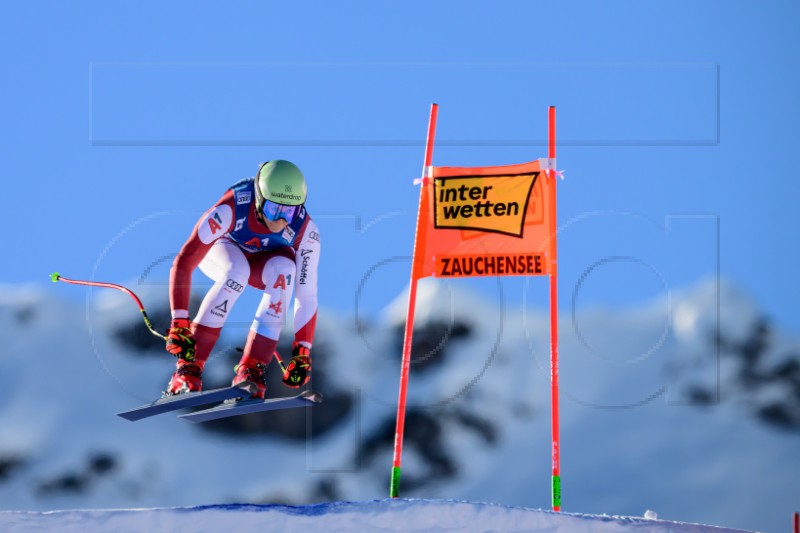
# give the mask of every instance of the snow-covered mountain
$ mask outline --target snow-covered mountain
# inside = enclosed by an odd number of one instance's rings
[[[128,296],[114,291],[96,291],[84,307],[61,298],[58,288],[0,287],[0,509],[27,510],[184,506],[238,502],[302,504],[383,498],[388,492],[406,295],[401,295],[372,323],[357,322],[337,311],[321,309],[315,346],[313,387],[325,394],[326,403],[313,409],[252,415],[198,426],[164,415],[132,424],[113,414],[156,398],[167,382],[172,364],[160,341],[148,333]],[[562,455],[563,506],[569,512],[639,516],[648,508],[668,519],[766,531],[782,531],[800,503],[797,451],[800,435],[800,342],[772,329],[761,311],[734,285],[713,281],[670,294],[668,305],[660,301],[625,310],[589,309],[561,317]],[[550,442],[548,325],[543,309],[501,306],[450,283],[426,279],[420,284],[401,487],[403,497],[450,498],[549,509]],[[228,383],[246,325],[230,324],[207,366],[206,387]],[[167,327],[165,290],[143,287],[139,292],[157,327]],[[268,394],[289,395],[274,370]]]

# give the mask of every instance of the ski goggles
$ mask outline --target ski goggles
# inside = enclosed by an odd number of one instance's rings
[[[277,203],[270,200],[265,200],[262,208],[262,212],[266,220],[273,222],[283,219],[290,224],[301,206],[295,205],[286,205]]]

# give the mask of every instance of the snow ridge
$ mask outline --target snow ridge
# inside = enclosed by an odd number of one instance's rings
[[[733,533],[741,530],[640,518],[554,512],[484,503],[476,503],[453,500],[390,499],[361,502],[338,502],[304,506],[231,504],[159,509],[35,512],[0,511],[0,529],[7,531],[25,531],[57,529],[63,532],[83,533],[89,531],[175,531],[216,532],[228,530],[234,525],[236,530],[280,531],[285,533],[315,531],[324,531],[332,533],[360,531],[405,532],[427,532],[434,533],[450,531],[493,532],[529,532],[533,531],[619,533],[631,532],[712,533]]]

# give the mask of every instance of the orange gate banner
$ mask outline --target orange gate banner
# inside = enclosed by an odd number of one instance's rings
[[[490,167],[429,167],[422,184],[413,276],[418,279],[426,276],[447,277],[529,275],[546,275],[549,271],[548,253],[555,235],[548,201],[553,181],[545,176],[550,161],[545,159],[522,164]]]

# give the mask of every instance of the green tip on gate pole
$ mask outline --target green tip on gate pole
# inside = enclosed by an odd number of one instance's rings
[[[392,469],[390,491],[390,497],[395,498],[399,497],[400,472],[400,467],[393,467]]]
[[[560,476],[552,476],[552,507],[556,510],[560,510],[561,504],[561,483]]]
[[[50,276],[51,281],[54,283],[58,282],[60,275],[58,272],[53,272]]]

